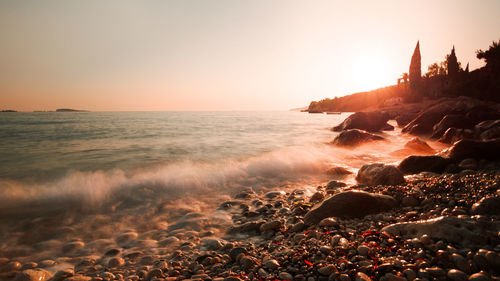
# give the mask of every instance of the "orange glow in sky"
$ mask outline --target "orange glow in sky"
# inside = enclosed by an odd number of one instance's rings
[[[500,1],[488,0],[477,2],[465,0],[421,1],[407,2],[383,0],[379,1],[324,1],[268,0],[240,1],[229,0],[213,1],[194,0],[174,1],[148,1],[120,0],[98,1],[33,0],[29,1],[0,1],[0,109],[33,110],[53,110],[57,108],[75,108],[99,111],[130,110],[284,110],[308,105],[310,101],[334,97],[394,84],[403,72],[407,72],[411,56],[417,40],[421,42],[422,74],[432,62],[441,62],[454,44],[461,65],[469,63],[471,71],[484,64],[474,56],[477,49],[485,49],[500,36]]]

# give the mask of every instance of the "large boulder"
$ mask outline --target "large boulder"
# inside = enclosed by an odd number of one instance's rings
[[[438,141],[444,143],[448,144],[452,144],[462,139],[471,138],[473,138],[474,134],[473,130],[467,129],[459,129],[452,127],[447,129],[443,135]]]
[[[384,140],[384,138],[361,130],[355,129],[351,129],[341,132],[332,142],[332,144],[349,147],[356,146],[369,142],[374,141]]]
[[[424,141],[417,137],[414,138],[406,143],[405,145],[405,149],[407,149],[415,151],[421,153],[427,154],[431,154],[435,153],[435,150],[431,147]]]
[[[475,137],[482,140],[488,140],[496,138],[500,138],[500,120],[487,120],[482,122],[481,122],[475,126]]]
[[[409,123],[403,128],[402,132],[417,135],[428,135],[432,134],[433,128],[436,124],[442,120],[442,118],[449,114],[465,114],[472,109],[481,106],[485,106],[485,103],[476,99],[465,97],[460,97],[456,98],[447,98],[443,99],[439,102],[420,113],[416,118]]]
[[[398,169],[405,174],[417,174],[425,171],[427,172],[442,173],[446,168],[452,161],[448,159],[438,156],[409,156],[402,161],[398,166]]]
[[[359,218],[367,215],[391,210],[392,208],[396,207],[397,203],[395,199],[390,196],[355,190],[348,191],[339,193],[324,201],[319,205],[310,210],[304,217],[304,223],[308,225],[318,224],[322,220],[329,217],[352,218]]]
[[[500,196],[494,196],[492,197],[487,197],[483,198],[472,206],[471,211],[472,214],[481,215],[500,215]]]
[[[440,139],[447,130],[452,127],[459,129],[470,129],[474,127],[474,124],[472,120],[465,116],[460,114],[448,114],[441,119],[437,124],[433,126],[433,130],[431,138],[436,139]]]
[[[369,185],[396,185],[404,183],[405,181],[403,174],[399,169],[394,166],[381,164],[382,163],[371,164],[363,165],[357,174],[356,179],[359,183]]]
[[[424,221],[397,223],[384,227],[381,231],[393,236],[401,236],[407,238],[411,238],[420,237],[425,234],[435,239],[441,239],[467,247],[482,246],[488,244],[490,237],[498,237],[498,232],[500,229],[500,223],[496,222],[491,222],[487,220],[476,220],[464,217],[441,217]],[[497,243],[500,241],[493,241]]]
[[[500,159],[500,138],[484,141],[465,139],[458,141],[451,147],[442,153],[442,155],[451,159],[455,161],[460,161],[467,158],[480,159],[485,159],[492,160],[496,161]]]
[[[339,125],[333,128],[334,131],[340,131],[352,129],[358,129],[373,132],[384,130],[391,130],[395,128],[390,125],[386,123],[390,118],[388,114],[379,112],[358,112],[351,115],[347,118]]]

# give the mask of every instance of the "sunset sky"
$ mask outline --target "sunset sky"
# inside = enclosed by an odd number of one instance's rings
[[[0,109],[33,110],[51,110],[64,107],[101,111],[130,110],[284,110],[308,105],[310,101],[339,96],[392,84],[408,67],[416,41],[420,40],[423,74],[431,62],[442,61],[454,44],[459,61],[465,66],[469,61],[471,70],[484,65],[475,56],[476,49],[487,49],[493,40],[500,40],[500,0],[480,1],[458,0],[438,1],[398,1],[330,1],[258,0],[246,1],[227,0],[139,1],[131,0],[101,1],[22,1],[0,1]]]

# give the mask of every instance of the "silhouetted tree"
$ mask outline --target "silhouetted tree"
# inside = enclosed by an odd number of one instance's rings
[[[460,69],[458,61],[455,52],[455,50],[454,45],[449,56],[448,55],[446,60],[447,64],[447,68],[448,74],[451,79],[456,79]]]
[[[434,63],[428,66],[428,71],[424,76],[428,78],[435,76],[442,76],[446,75],[446,69],[442,61],[438,66],[438,63]]]
[[[412,89],[416,89],[419,87],[421,80],[421,59],[419,45],[419,41],[418,41],[411,59],[410,67],[409,68],[410,88]]]
[[[486,63],[486,67],[495,72],[499,72],[500,68],[500,40],[497,42],[493,41],[488,50],[484,51],[480,49],[476,51],[477,57],[479,59],[484,59]]]

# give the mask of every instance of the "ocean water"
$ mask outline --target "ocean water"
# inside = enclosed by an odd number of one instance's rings
[[[221,203],[233,199],[235,194],[251,189],[259,194],[272,190],[290,191],[299,187],[305,196],[311,196],[319,184],[324,185],[330,180],[340,180],[349,184],[355,184],[355,173],[364,164],[377,162],[398,163],[405,154],[400,152],[409,137],[400,134],[400,130],[381,133],[387,140],[352,148],[341,148],[329,144],[337,134],[330,129],[345,119],[350,114],[328,115],[284,111],[280,112],[66,112],[0,113],[0,256],[26,262],[63,258],[60,266],[66,266],[67,256],[102,256],[109,247],[117,247],[114,241],[123,233],[133,231],[140,236],[131,249],[151,254],[169,254],[178,244],[166,245],[161,240],[172,235],[190,242],[193,231],[222,237],[233,224],[232,215],[242,213],[238,204],[229,209],[219,209]],[[62,246],[77,239],[87,244],[73,253],[65,253]],[[346,176],[329,173],[329,169],[340,166],[354,173]]]
[[[4,113],[0,115],[0,200],[6,202],[2,208],[11,208],[14,213],[27,206],[41,206],[45,208],[67,205],[71,207],[78,205],[92,206],[127,196],[135,200],[139,198],[176,197],[195,194],[223,193],[230,194],[245,188],[273,188],[308,184],[313,185],[332,179],[326,170],[335,166],[342,166],[354,172],[363,164],[370,162],[393,162],[399,159],[387,153],[402,146],[406,139],[393,131],[390,141],[353,149],[336,148],[328,143],[337,135],[329,129],[344,120],[350,114],[330,115],[283,111],[279,112],[66,112]]]

